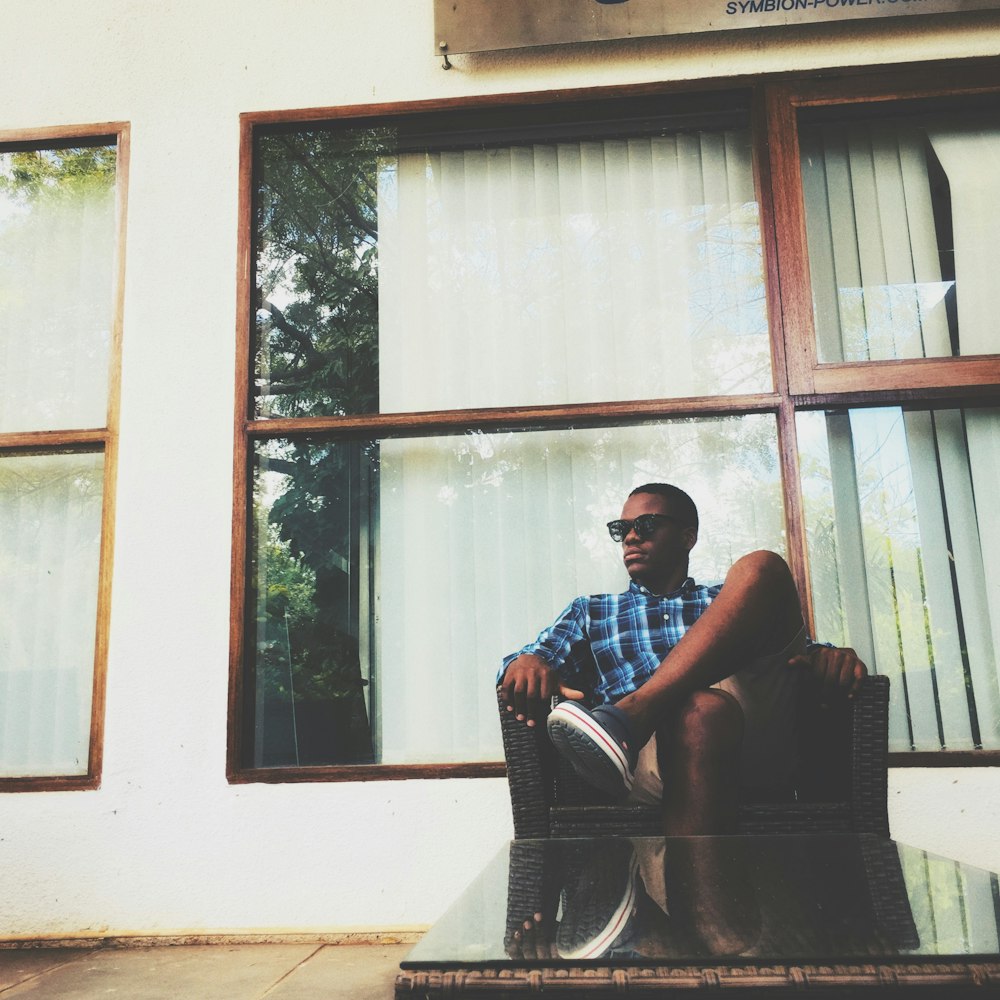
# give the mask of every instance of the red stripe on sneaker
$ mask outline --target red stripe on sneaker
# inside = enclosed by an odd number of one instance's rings
[[[572,952],[564,953],[560,952],[560,957],[569,959],[596,958],[602,956],[611,946],[621,933],[631,917],[636,897],[635,875],[638,869],[638,862],[634,854],[630,861],[628,881],[625,895],[608,925],[592,942]]]
[[[612,923],[591,943],[590,947],[583,949],[569,957],[574,958],[594,958],[599,957],[605,953],[619,936],[631,917],[631,910],[635,896],[634,889],[625,898]]]
[[[591,736],[609,750],[615,761],[621,768],[623,777],[627,782],[629,778],[628,759],[617,742],[612,739],[608,733],[588,716],[580,711],[577,706],[561,703],[555,711],[562,710],[561,714],[569,714],[580,727],[586,729]]]

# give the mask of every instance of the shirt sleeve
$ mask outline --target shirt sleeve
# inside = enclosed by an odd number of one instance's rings
[[[535,641],[504,657],[497,676],[497,685],[501,682],[508,666],[518,657],[524,654],[533,654],[539,656],[551,667],[557,670],[564,678],[573,674],[575,669],[570,662],[570,653],[574,646],[586,639],[587,598],[581,597],[574,600],[558,617],[554,623],[542,631]]]
[[[837,648],[834,644],[813,639],[807,636],[805,639],[805,652],[808,652],[816,648]]]

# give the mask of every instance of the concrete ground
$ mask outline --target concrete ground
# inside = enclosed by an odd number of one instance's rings
[[[320,1000],[390,1000],[399,964],[413,944],[277,944],[158,945],[153,947],[0,949],[0,1000],[176,1000]]]

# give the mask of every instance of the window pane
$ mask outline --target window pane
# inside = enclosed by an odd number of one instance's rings
[[[243,745],[250,767],[372,762],[373,747],[369,716],[375,560],[371,543],[378,448],[370,443],[325,443],[275,441],[258,443],[255,459],[247,645],[254,671],[252,714],[255,723],[251,746]]]
[[[254,511],[254,597],[249,645],[256,660],[256,764],[291,764],[299,764],[366,760],[393,763],[502,759],[492,680],[502,657],[534,637],[575,595],[626,587],[619,547],[608,538],[605,523],[618,515],[628,490],[640,483],[667,479],[689,490],[701,509],[701,539],[693,552],[692,573],[701,580],[719,580],[737,556],[759,547],[783,550],[783,516],[774,419],[769,416],[689,420],[618,428],[484,433],[359,443],[269,442],[258,448]],[[307,734],[305,704],[344,701],[340,717],[328,705],[315,734]],[[306,742],[321,737],[327,741],[318,760]]]
[[[915,411],[888,408],[798,415],[798,425],[813,592],[819,637],[854,648],[870,666],[891,677],[890,749],[1000,748],[1000,709],[995,650],[1000,648],[1000,528],[992,506],[1000,490],[1000,409]]]
[[[1000,118],[994,114],[954,114],[804,123],[799,132],[819,361],[827,363],[983,354],[1000,352],[995,326],[992,265],[994,238],[1000,222],[1000,198],[996,185],[996,165],[1000,152]]]
[[[483,148],[397,152],[374,132],[296,132],[262,136],[257,145],[257,206],[256,416],[286,416],[568,403],[767,391],[772,388],[759,225],[748,130],[714,130]]]
[[[966,866],[946,858],[915,849],[908,849],[899,853],[908,899],[922,954],[955,955],[996,954],[1000,940],[1000,915],[997,908],[997,876],[990,872]]]
[[[112,324],[116,242],[115,213],[116,147],[112,145],[70,149],[0,152],[0,370],[3,374],[3,391],[0,395],[0,432],[101,427],[107,424],[107,385]]]
[[[0,620],[0,777],[87,774],[94,659],[103,489],[103,454],[71,454],[0,456],[0,588],[4,594]]]

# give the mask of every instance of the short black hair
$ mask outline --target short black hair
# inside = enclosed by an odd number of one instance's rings
[[[639,494],[654,494],[666,497],[671,500],[673,509],[677,517],[687,526],[698,528],[699,522],[697,507],[689,495],[678,487],[665,483],[649,483],[634,488],[628,496]]]

